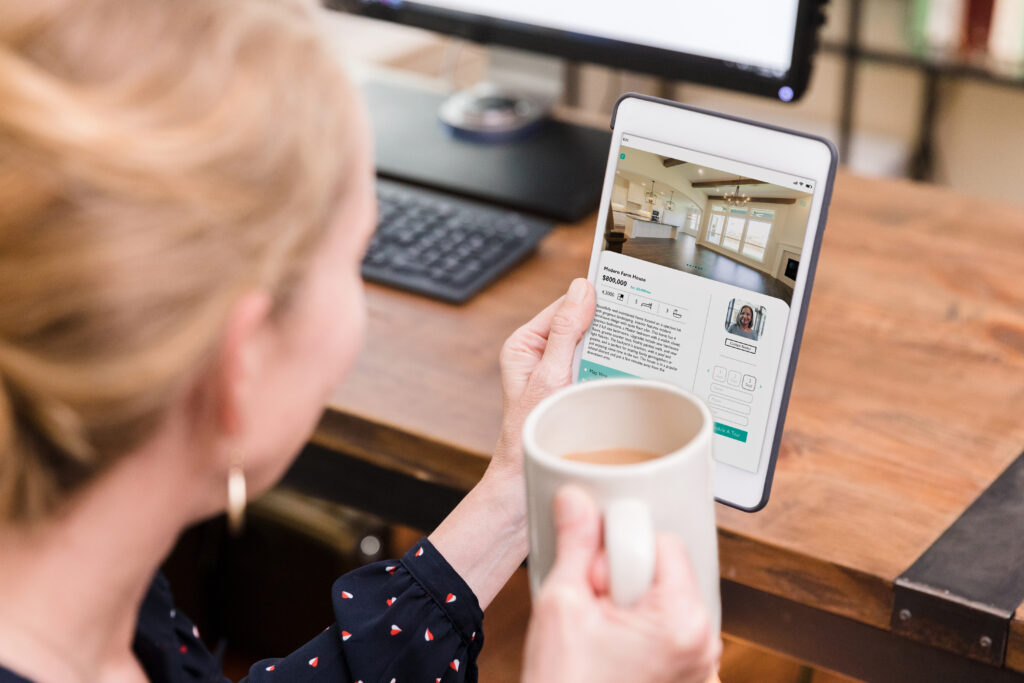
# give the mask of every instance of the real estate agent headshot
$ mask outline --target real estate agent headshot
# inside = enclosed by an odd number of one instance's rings
[[[354,364],[367,319],[359,264],[375,224],[374,176],[368,124],[360,100],[318,35],[313,8],[295,0],[30,0],[0,5],[0,683],[223,681],[218,664],[174,602],[158,568],[186,526],[226,511],[238,520],[247,500],[278,481],[311,433],[329,396]],[[501,352],[504,416],[490,465],[478,484],[437,528],[399,560],[364,567],[323,588],[337,619],[296,652],[254,664],[249,681],[472,681],[483,642],[482,611],[525,558],[527,546],[520,439],[524,416],[538,401],[569,381],[573,350],[594,314],[594,291],[585,280],[576,280],[565,295],[513,333]],[[556,501],[559,549],[555,570],[535,605],[524,661],[529,681],[703,681],[712,675],[719,652],[679,541],[661,538],[656,581],[647,597],[629,610],[613,606],[601,581],[600,519],[589,496],[568,488]]]
[[[758,334],[753,328],[754,322],[754,311],[753,307],[747,304],[743,304],[735,317],[735,321],[726,329],[728,333],[747,338],[757,342]]]

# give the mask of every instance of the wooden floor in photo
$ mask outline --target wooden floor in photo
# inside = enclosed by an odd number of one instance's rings
[[[622,254],[689,273],[779,298],[789,304],[793,295],[793,289],[779,280],[703,245],[699,245],[693,236],[681,234],[674,240],[646,237],[630,238],[622,247]]]

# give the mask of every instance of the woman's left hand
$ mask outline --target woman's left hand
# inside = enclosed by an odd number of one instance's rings
[[[521,471],[521,433],[525,419],[534,406],[556,390],[571,383],[571,369],[574,351],[593,318],[595,307],[595,293],[587,279],[579,278],[573,281],[567,293],[551,304],[510,336],[501,350],[500,359],[503,388],[503,419],[501,433],[490,467],[519,475]]]
[[[587,280],[576,279],[568,292],[512,334],[504,344],[500,357],[503,388],[503,419],[500,437],[485,476],[430,536],[430,540],[476,595],[481,608],[486,607],[527,555],[526,508],[523,480],[521,434],[526,416],[537,403],[559,388],[571,383],[571,365],[575,348],[593,318],[596,294]]]

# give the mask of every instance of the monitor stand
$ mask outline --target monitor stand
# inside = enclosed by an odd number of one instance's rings
[[[611,136],[609,131],[578,126],[546,118],[524,138],[500,142],[478,142],[460,138],[439,119],[439,111],[447,96],[441,93],[404,84],[370,80],[361,85],[369,107],[374,132],[377,172],[382,176],[433,188],[565,222],[575,222],[595,211],[599,203]]]

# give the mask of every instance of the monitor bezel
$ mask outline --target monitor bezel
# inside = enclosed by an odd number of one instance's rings
[[[797,101],[807,89],[818,42],[818,29],[822,23],[822,0],[799,0],[790,68],[784,75],[770,74],[749,65],[613,40],[438,8],[425,8],[418,3],[353,0],[326,0],[328,8],[457,36],[477,43],[500,45],[644,73],[668,79],[726,88],[786,101]],[[786,86],[792,90],[792,97],[788,99],[779,95]]]

